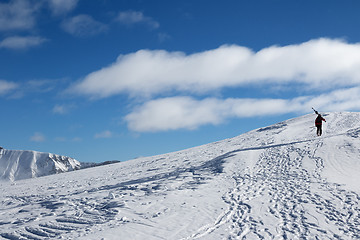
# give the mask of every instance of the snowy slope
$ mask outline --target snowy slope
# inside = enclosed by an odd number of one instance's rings
[[[80,163],[76,160],[72,158],[49,153],[45,153],[33,151],[13,150],[7,150],[3,148],[0,148],[0,180],[9,180],[11,181],[36,177],[75,170],[80,168]]]
[[[13,182],[0,182],[0,186],[4,191],[0,198],[0,236],[6,239],[187,239],[360,239],[360,187],[358,187],[360,166],[360,113],[330,113],[325,115],[324,135],[316,138],[314,123],[315,115],[307,115],[246,133],[236,137],[186,150],[157,156],[138,159],[120,163],[56,175]]]

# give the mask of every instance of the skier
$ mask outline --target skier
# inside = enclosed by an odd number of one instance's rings
[[[314,109],[313,109],[318,116],[317,117],[315,121],[315,125],[317,128],[317,136],[321,136],[322,134],[322,121],[326,121],[325,122],[327,121]]]

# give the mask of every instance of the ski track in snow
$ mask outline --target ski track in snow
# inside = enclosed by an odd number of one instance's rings
[[[104,239],[319,239],[360,239],[360,195],[325,176],[325,171],[331,163],[324,157],[331,148],[349,151],[349,158],[359,157],[360,153],[353,145],[359,142],[360,127],[356,123],[360,118],[351,121],[352,125],[342,125],[347,115],[334,114],[329,116],[328,122],[334,122],[327,130],[334,133],[318,138],[311,138],[314,128],[299,129],[305,134],[302,138],[278,139],[289,130],[288,124],[292,124],[291,120],[245,134],[235,138],[184,151],[111,166],[98,167],[100,174],[95,169],[78,171],[84,176],[76,177],[76,172],[58,175],[56,179],[50,177],[34,179],[32,188],[24,183],[6,186],[20,188],[0,198],[0,238],[13,240],[28,239],[40,240],[49,239],[100,239],[105,235]],[[299,124],[313,116],[294,121]],[[110,177],[105,177],[104,173],[109,173]],[[60,176],[69,177],[68,181]]]
[[[125,224],[129,222],[128,218],[119,216],[120,211],[133,208],[129,207],[135,200],[141,202],[140,204],[144,206],[151,204],[151,201],[146,201],[147,196],[152,195],[162,195],[167,191],[177,191],[185,189],[196,189],[199,185],[204,184],[207,178],[222,171],[222,164],[225,157],[211,159],[198,166],[191,166],[183,168],[177,168],[172,171],[135,179],[115,184],[103,185],[94,188],[89,184],[88,188],[71,192],[66,195],[61,194],[47,195],[39,195],[9,196],[0,204],[0,210],[8,209],[7,213],[11,212],[8,219],[17,219],[0,222],[0,226],[12,225],[16,230],[11,232],[4,232],[0,230],[0,236],[5,239],[17,240],[20,239],[46,239],[63,238],[67,233],[77,232],[80,237],[90,231],[93,226],[108,223],[115,220],[117,225]],[[155,218],[163,212],[157,212],[149,214],[140,213],[135,210],[135,214],[140,219],[131,219],[134,223],[147,225],[141,220]],[[156,171],[157,169],[148,168],[148,172]],[[50,190],[57,187],[49,187]],[[172,189],[168,189],[170,184]]]

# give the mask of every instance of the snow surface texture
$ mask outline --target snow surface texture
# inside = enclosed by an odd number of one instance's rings
[[[115,164],[43,177],[11,182],[0,182],[0,186],[3,192],[0,198],[0,236],[5,239],[195,239],[360,239],[360,189],[359,185],[360,159],[360,113],[330,113],[323,115],[328,122],[324,124],[323,137],[317,137],[314,124],[315,114],[303,116],[249,132],[236,137],[186,150],[157,156],[138,159]]]
[[[7,150],[0,147],[0,180],[8,180],[12,181],[17,180],[38,177],[43,176],[75,170],[80,169],[80,162],[72,158],[49,153],[45,153],[33,151],[13,150]]]

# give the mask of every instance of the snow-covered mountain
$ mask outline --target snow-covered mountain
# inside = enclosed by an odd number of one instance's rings
[[[34,151],[12,150],[8,150],[0,147],[0,179],[5,180],[11,180],[11,181],[30,178],[38,177],[80,169],[80,162],[72,158],[58,155],[50,153],[46,153]]]
[[[324,115],[327,121],[324,125],[322,138],[316,136],[314,122],[316,115],[311,114],[252,131],[233,138],[177,152],[132,160],[115,164],[43,177],[11,182],[0,182],[3,193],[0,197],[0,236],[5,239],[195,239],[360,239],[360,149],[360,113],[329,113]]]

